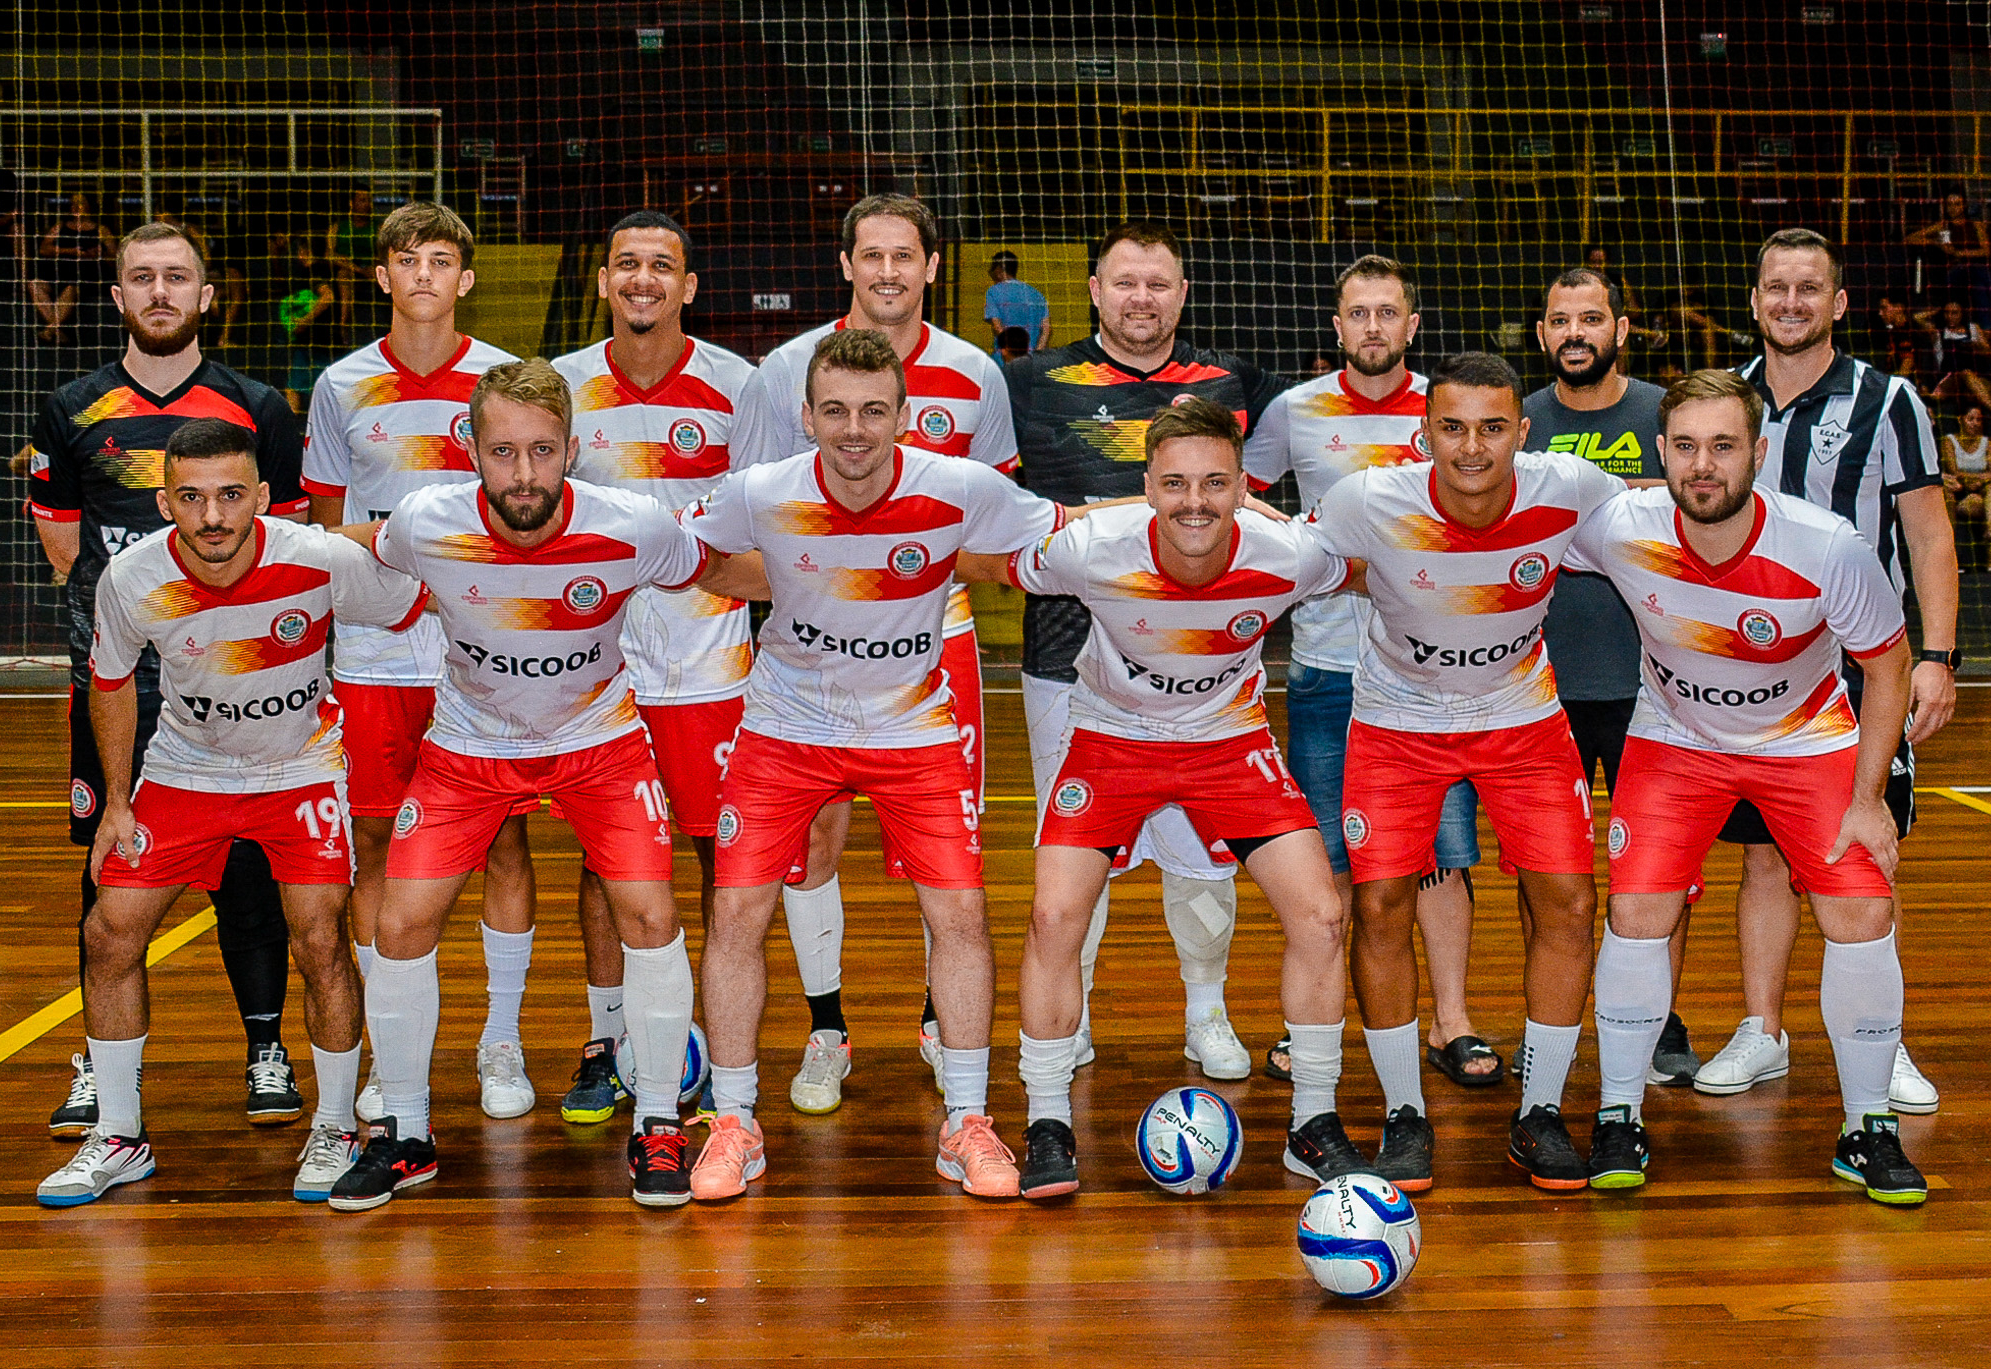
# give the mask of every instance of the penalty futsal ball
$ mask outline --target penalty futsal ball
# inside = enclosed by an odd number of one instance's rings
[[[701,1095],[710,1073],[709,1052],[703,1030],[694,1022],[687,1037],[679,1094],[680,1106],[695,1102]],[[616,1065],[619,1077],[627,1089],[633,1076],[633,1055],[626,1033],[618,1043]]]
[[[1220,1188],[1235,1170],[1241,1156],[1242,1126],[1232,1106],[1219,1095],[1202,1087],[1169,1090],[1148,1107],[1138,1124],[1136,1150],[1146,1174],[1161,1188],[1176,1194],[1200,1194]]]
[[[1404,1283],[1414,1267],[1422,1241],[1419,1219],[1407,1195],[1390,1182],[1373,1174],[1357,1173],[1339,1177],[1321,1186],[1303,1207],[1298,1223],[1298,1243],[1302,1261],[1319,1286],[1339,1296],[1355,1299],[1377,1298]]]

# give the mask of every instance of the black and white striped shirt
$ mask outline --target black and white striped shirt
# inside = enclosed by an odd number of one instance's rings
[[[1928,414],[1911,381],[1884,373],[1839,351],[1823,376],[1788,406],[1778,410],[1764,377],[1764,359],[1759,354],[1739,371],[1757,388],[1765,405],[1763,432],[1769,447],[1756,483],[1803,499],[1848,519],[1875,550],[1898,592],[1906,590],[1908,547],[1895,511],[1895,500],[1905,492],[1941,483],[1938,451]]]

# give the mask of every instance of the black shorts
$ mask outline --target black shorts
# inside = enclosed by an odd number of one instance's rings
[[[1893,758],[1884,792],[1884,799],[1895,821],[1898,837],[1905,838],[1912,829],[1916,813],[1914,755],[1911,744],[1904,738],[1900,743]],[[1718,835],[1719,840],[1736,844],[1754,845],[1775,844],[1758,808],[1745,801],[1737,803]],[[1849,691],[1849,699],[1857,718],[1860,708],[1862,694]]]
[[[1577,748],[1585,781],[1592,780],[1601,761],[1607,792],[1613,793],[1628,730],[1638,701],[1635,697],[1615,700],[1563,700],[1562,704]]]

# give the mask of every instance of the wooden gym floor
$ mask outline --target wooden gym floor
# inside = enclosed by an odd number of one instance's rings
[[[28,1020],[74,988],[75,870],[63,820],[64,728],[59,700],[0,697],[0,1210],[0,1362],[10,1366],[635,1363],[808,1361],[1119,1364],[1168,1359],[1241,1365],[1982,1364],[1991,1343],[1991,1097],[1984,1074],[1991,964],[1984,953],[1991,796],[1942,788],[1991,784],[1991,689],[1969,688],[1955,722],[1922,755],[1920,828],[1904,850],[1909,1041],[1943,1092],[1942,1112],[1901,1126],[1933,1189],[1922,1210],[1882,1209],[1829,1175],[1839,1104],[1815,1001],[1820,945],[1809,925],[1791,973],[1792,1075],[1730,1100],[1655,1088],[1646,1105],[1657,1151],[1650,1184],[1635,1196],[1536,1192],[1503,1159],[1514,1086],[1466,1092],[1427,1070],[1426,1089],[1440,1137],[1436,1189],[1419,1199],[1425,1250],[1408,1286],[1376,1304],[1344,1304],[1318,1292],[1298,1264],[1293,1230],[1309,1186],[1278,1164],[1289,1090],[1262,1077],[1221,1087],[1248,1124],[1243,1162],[1229,1189],[1204,1199],[1173,1198],[1147,1183],[1130,1151],[1134,1119],[1157,1092],[1200,1077],[1180,1053],[1180,989],[1150,870],[1120,882],[1093,1003],[1099,1062],[1080,1073],[1075,1095],[1085,1190],[1061,1205],[982,1204],[934,1176],[938,1099],[916,1051],[922,941],[908,892],[880,877],[875,824],[860,816],[843,877],[850,922],[844,983],[857,1054],[839,1114],[805,1119],[784,1098],[807,1023],[785,937],[775,932],[762,1085],[770,1174],[732,1205],[649,1212],[630,1203],[622,1157],[625,1123],[568,1128],[556,1110],[587,1028],[580,945],[570,911],[578,851],[562,823],[535,818],[542,917],[524,1024],[539,1107],[524,1119],[493,1123],[477,1111],[472,1052],[484,1005],[474,897],[467,898],[444,943],[444,1017],[434,1072],[442,1178],[375,1213],[343,1217],[288,1197],[302,1126],[261,1132],[243,1122],[240,1029],[198,899],[190,895],[166,924],[194,934],[156,963],[146,1099],[157,1177],[61,1214],[36,1207],[32,1187],[72,1151],[46,1135],[45,1117],[65,1091],[81,1021]],[[1007,1140],[1021,1142],[1013,988],[1030,891],[1031,806],[1018,696],[990,696],[989,889],[999,968],[992,1107]],[[1731,899],[1738,861],[1725,850],[1709,863],[1711,894],[1696,918],[1681,1009],[1704,1056],[1718,1049],[1740,1015]],[[1479,1031],[1508,1053],[1522,1019],[1511,884],[1484,866],[1472,993]],[[1276,924],[1244,880],[1229,1008],[1255,1056],[1279,1030]],[[1351,1005],[1342,1112],[1363,1147],[1373,1147],[1381,1105]],[[1589,1031],[1567,1094],[1572,1115],[1595,1105],[1595,1045]],[[308,1077],[309,1058],[295,992],[285,1036]],[[695,866],[680,842],[680,888]]]

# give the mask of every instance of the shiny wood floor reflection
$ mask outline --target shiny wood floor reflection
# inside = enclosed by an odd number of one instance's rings
[[[254,1131],[242,1121],[239,1035],[210,932],[157,966],[145,1102],[160,1172],[84,1210],[42,1212],[31,1189],[70,1153],[43,1125],[65,1087],[81,1023],[59,1027],[0,1066],[0,1363],[10,1366],[758,1362],[1144,1363],[1162,1357],[1252,1365],[1851,1363],[1981,1364],[1991,1345],[1991,1098],[1984,1071],[1991,965],[1984,953],[1991,815],[1929,793],[1905,865],[1910,1042],[1945,1097],[1939,1116],[1903,1120],[1905,1141],[1936,1187],[1923,1210],[1884,1210],[1829,1177],[1837,1100],[1815,1000],[1820,946],[1809,927],[1793,968],[1791,1077],[1729,1100],[1655,1089],[1647,1107],[1659,1158],[1642,1194],[1549,1196],[1528,1188],[1502,1158],[1513,1087],[1465,1092],[1426,1072],[1440,1143],[1437,1187],[1419,1201],[1427,1246],[1410,1284],[1376,1305],[1340,1304],[1318,1293],[1299,1267],[1292,1232],[1308,1187],[1278,1165],[1288,1090],[1263,1078],[1225,1086],[1250,1132],[1234,1187],[1206,1200],[1171,1199],[1140,1177],[1129,1141],[1139,1109],[1164,1086],[1197,1077],[1180,1052],[1180,991],[1150,872],[1119,884],[1094,1006],[1099,1062],[1081,1073],[1076,1097],[1085,1191],[1064,1205],[981,1204],[936,1178],[930,1158],[939,1102],[915,1048],[922,943],[907,891],[879,876],[875,824],[860,816],[843,881],[850,917],[844,984],[858,1051],[841,1113],[805,1119],[784,1098],[806,1025],[785,938],[770,942],[773,990],[762,1059],[770,1174],[733,1205],[650,1213],[628,1202],[621,1129],[565,1127],[556,1107],[587,1026],[580,948],[570,909],[578,852],[564,825],[535,818],[543,914],[524,1019],[539,1108],[516,1122],[489,1122],[476,1109],[473,1051],[484,1002],[474,899],[467,899],[443,946],[444,1018],[435,1071],[443,1178],[373,1214],[340,1217],[287,1196],[301,1130]],[[58,807],[0,808],[0,1031],[74,987],[75,868]],[[999,801],[986,822],[999,983],[993,1111],[1010,1141],[1020,1140],[1022,1099],[1015,1077],[1015,971],[1029,896],[1031,805]],[[1721,853],[1695,930],[1681,1009],[1705,1055],[1717,1049],[1739,1016],[1732,914],[1736,860]],[[1476,940],[1473,1000],[1482,1034],[1507,1051],[1521,1019],[1511,885],[1487,868]],[[59,804],[64,739],[56,701],[1,700],[0,799]],[[1247,884],[1230,985],[1231,1014],[1255,1054],[1275,1038],[1278,938],[1265,904]],[[1924,753],[1923,786],[1991,783],[1991,690],[1966,690],[1958,721]],[[990,697],[992,793],[1028,794],[1018,698]],[[1373,1145],[1380,1105],[1351,1007],[1350,1053],[1341,1106],[1359,1143]],[[1595,1100],[1595,1048],[1587,1037],[1568,1095],[1577,1113]],[[295,993],[286,1038],[309,1062]]]

